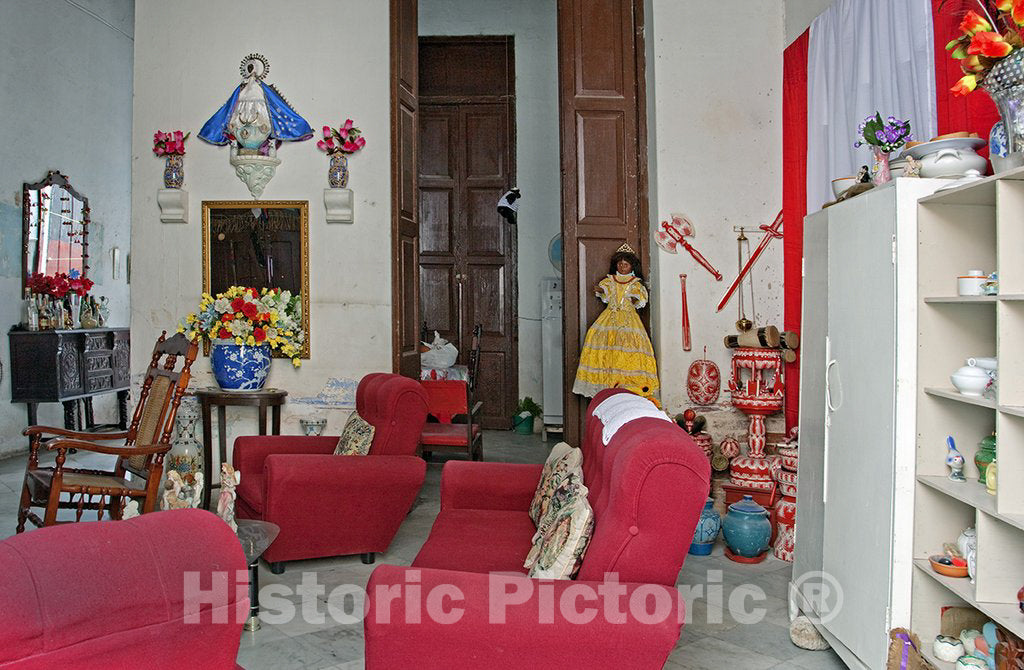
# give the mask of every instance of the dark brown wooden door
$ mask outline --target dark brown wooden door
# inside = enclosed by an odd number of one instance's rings
[[[419,340],[419,213],[417,184],[418,68],[418,37],[417,0],[391,0],[391,39],[392,123],[391,142],[393,154],[392,163],[392,280],[393,318],[392,331],[393,369],[400,374],[418,379],[420,371]]]
[[[482,401],[481,424],[486,428],[509,429],[518,394],[516,240],[515,229],[496,212],[497,199],[514,184],[514,109],[511,37],[473,38],[422,38],[420,49],[420,166],[418,178],[420,205],[420,301],[422,318],[431,334],[435,330],[459,348],[460,363],[467,364],[474,325],[482,325],[481,349],[475,399]]]
[[[586,330],[605,306],[594,297],[593,287],[607,273],[610,256],[626,241],[639,253],[645,272],[647,268],[646,140],[644,123],[642,5],[638,0],[558,0],[559,73],[561,126],[564,272],[565,440],[571,444],[579,444],[587,400],[571,392]]]

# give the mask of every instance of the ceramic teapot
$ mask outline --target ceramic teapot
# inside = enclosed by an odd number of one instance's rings
[[[976,365],[968,364],[955,371],[950,377],[952,384],[962,395],[978,397],[985,391],[991,381],[990,375],[983,369]]]

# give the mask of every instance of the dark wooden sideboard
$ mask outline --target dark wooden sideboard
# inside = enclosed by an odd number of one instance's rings
[[[71,430],[92,430],[107,427],[96,425],[93,419],[92,398],[99,394],[116,392],[118,397],[118,428],[127,428],[127,403],[130,385],[130,332],[128,328],[98,328],[93,329],[31,331],[14,329],[9,332],[11,363],[11,402],[28,404],[28,426],[37,424],[37,404],[49,402],[60,402],[64,404],[65,427]],[[84,401],[85,416],[83,421],[78,400]]]

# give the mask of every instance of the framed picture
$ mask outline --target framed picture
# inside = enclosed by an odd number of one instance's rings
[[[279,288],[301,296],[301,322],[306,336],[300,358],[309,359],[310,341],[308,219],[308,201],[202,201],[202,232],[203,292],[215,294],[235,285],[259,288]]]

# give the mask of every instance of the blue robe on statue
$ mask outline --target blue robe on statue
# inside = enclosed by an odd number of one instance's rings
[[[282,141],[301,141],[313,137],[313,131],[308,122],[292,109],[284,99],[271,87],[260,81],[260,86],[264,94],[272,128],[270,138]],[[237,87],[224,105],[205,123],[198,135],[203,140],[212,144],[223,145],[228,144],[227,127],[244,83]]]

